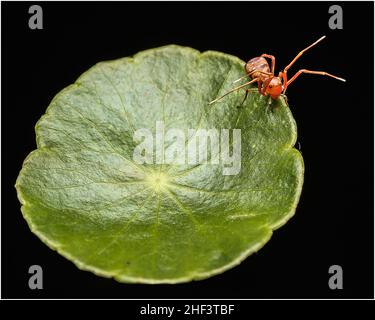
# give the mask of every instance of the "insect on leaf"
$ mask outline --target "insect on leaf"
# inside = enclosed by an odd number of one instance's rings
[[[293,148],[297,134],[295,121],[283,97],[273,102],[253,91],[242,105],[244,90],[229,95],[213,105],[208,103],[234,87],[232,81],[244,75],[242,60],[229,55],[212,51],[201,53],[190,48],[172,45],[138,53],[134,57],[99,63],[80,76],[77,81],[57,94],[36,126],[37,148],[26,158],[16,183],[16,187],[23,214],[32,231],[45,243],[82,269],[123,282],[160,283],[175,283],[201,279],[221,273],[234,266],[259,249],[270,239],[273,231],[284,224],[295,213],[303,182],[303,161],[299,152]],[[178,163],[162,161],[167,149],[175,145],[166,132],[180,131],[186,145],[196,138],[197,129],[216,129],[219,139],[212,139],[205,161],[187,161],[187,150],[179,153],[182,161]],[[143,164],[135,160],[134,155],[142,140],[137,139],[137,132],[150,132],[151,157]],[[234,129],[240,130],[240,149],[239,158],[234,159]],[[232,162],[223,160],[224,141],[229,141],[228,148]]]

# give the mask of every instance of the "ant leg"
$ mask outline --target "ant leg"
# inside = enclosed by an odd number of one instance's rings
[[[209,106],[210,105],[220,100],[227,95],[244,87],[255,82],[256,81],[258,81],[258,78],[255,78],[248,82],[237,87],[233,89],[232,89],[223,95],[218,98],[215,99],[210,102],[209,101]]]
[[[246,89],[245,97],[244,98],[240,105],[242,108],[242,106],[247,98],[248,97],[248,93],[251,91],[256,91],[259,89],[255,89],[254,88],[250,89]]]
[[[286,90],[288,86],[287,74],[286,72],[282,72],[279,74],[279,78],[281,76],[283,80],[283,95],[285,95]]]
[[[246,89],[246,92],[243,100],[240,105],[241,108],[247,98],[248,94],[248,89]]]
[[[324,36],[320,38],[312,44],[299,52],[296,56],[284,69],[284,73],[286,73],[289,68],[302,56],[304,52],[305,52],[317,44],[325,38],[327,36]]]
[[[313,71],[304,69],[300,69],[289,81],[288,79],[287,86],[288,86],[300,75],[303,73],[312,74],[322,75],[331,77],[338,80],[345,82],[346,80],[342,78],[336,76],[323,71]]]
[[[283,93],[284,93],[284,95],[288,85],[287,78],[287,72],[290,67],[302,56],[304,52],[305,52],[311,48],[316,45],[326,37],[327,36],[323,36],[320,38],[312,44],[299,52],[296,56],[284,69],[282,73],[283,75],[284,88]]]
[[[252,71],[251,73],[249,73],[232,82],[233,84],[245,78],[246,78],[251,75]]]
[[[272,63],[271,66],[271,70],[272,74],[274,74],[275,66],[275,57],[273,55],[263,54],[260,56],[263,57],[271,59]]]
[[[288,97],[283,93],[279,95],[282,96],[285,100],[285,101],[288,105]]]

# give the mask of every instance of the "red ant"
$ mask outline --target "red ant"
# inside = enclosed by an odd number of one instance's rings
[[[325,35],[311,45],[299,52],[295,58],[290,62],[278,76],[274,76],[275,62],[275,57],[267,54],[263,54],[259,57],[256,57],[248,61],[245,66],[246,75],[233,82],[233,84],[247,77],[251,77],[252,80],[231,90],[208,104],[212,104],[218,101],[227,95],[244,87],[255,82],[258,82],[258,89],[259,93],[265,96],[268,95],[273,99],[277,99],[280,95],[284,95],[288,87],[297,77],[303,73],[323,75],[331,77],[345,82],[346,80],[323,71],[312,71],[304,69],[299,70],[291,79],[287,80],[287,71],[302,55],[306,51],[313,47],[325,38]],[[249,91],[255,90],[253,89],[246,89],[246,94],[242,104],[246,99]],[[271,69],[265,57],[271,59]]]

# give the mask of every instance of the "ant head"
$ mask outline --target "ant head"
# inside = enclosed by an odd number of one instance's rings
[[[277,99],[281,94],[283,90],[283,86],[282,83],[281,78],[275,76],[275,77],[272,78],[267,87],[266,92],[272,99]]]

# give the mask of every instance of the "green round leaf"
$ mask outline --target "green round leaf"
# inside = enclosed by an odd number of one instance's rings
[[[244,90],[230,94],[215,104],[209,105],[212,100],[234,87],[233,81],[243,75],[244,62],[233,56],[211,51],[202,53],[189,48],[172,45],[142,52],[132,57],[97,64],[85,73],[73,84],[61,91],[54,99],[36,126],[37,148],[26,158],[16,183],[17,191],[23,214],[33,232],[50,247],[76,264],[79,268],[123,282],[174,283],[206,278],[231,268],[262,247],[271,237],[273,230],[281,226],[294,214],[302,188],[304,167],[301,155],[293,146],[296,140],[296,124],[283,97],[273,101],[253,91],[241,107]],[[164,153],[157,153],[172,147],[177,142],[166,137],[168,131],[177,129],[184,133],[184,143],[195,141],[198,128],[218,130],[220,140],[212,139],[206,162],[156,163]],[[224,174],[224,169],[232,167],[217,150],[224,150],[225,130],[229,133],[229,150],[234,154],[234,129],[241,129],[240,171],[236,174]],[[153,136],[153,163],[142,164],[135,160],[134,153],[140,142],[134,135],[141,129],[148,129]],[[163,125],[165,136],[158,136],[158,123]]]

